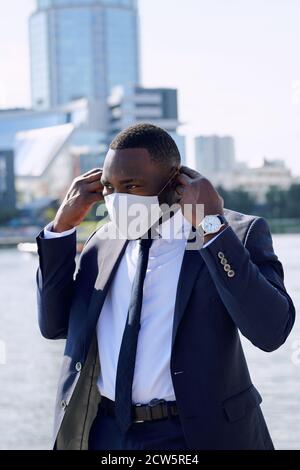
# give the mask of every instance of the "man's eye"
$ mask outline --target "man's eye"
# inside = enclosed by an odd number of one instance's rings
[[[127,189],[134,189],[138,187],[138,185],[130,184],[132,185],[127,185]]]

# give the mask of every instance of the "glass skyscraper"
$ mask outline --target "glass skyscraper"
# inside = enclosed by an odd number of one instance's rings
[[[130,86],[139,84],[139,52],[138,13],[137,0],[37,0],[37,9],[30,18],[31,81],[32,99],[32,105],[36,108],[47,108],[63,104],[83,97],[93,100],[106,101],[111,89],[116,85]]]

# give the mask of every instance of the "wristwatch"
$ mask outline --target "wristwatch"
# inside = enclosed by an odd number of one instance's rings
[[[218,233],[222,226],[223,226],[228,224],[227,220],[224,215],[218,214],[216,215],[206,215],[203,219],[201,223],[200,222],[199,227],[201,226],[204,232],[204,235]]]

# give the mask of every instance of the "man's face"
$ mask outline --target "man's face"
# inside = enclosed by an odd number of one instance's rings
[[[170,165],[170,167],[161,165],[151,160],[149,153],[145,148],[135,148],[133,149],[109,150],[105,158],[101,180],[104,187],[103,196],[114,193],[112,192],[134,194],[144,196],[152,196],[157,195],[175,171],[175,167]],[[175,186],[173,180],[160,195],[159,199],[160,203],[165,203],[172,204],[174,201],[174,195],[170,188]]]

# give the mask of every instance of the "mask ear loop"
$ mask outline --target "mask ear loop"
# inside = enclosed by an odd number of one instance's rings
[[[157,195],[158,196],[160,195],[174,177],[178,175],[180,171],[179,168],[176,168],[175,172],[167,181],[163,187],[159,192]]]
[[[160,195],[170,182],[175,176],[180,173],[180,169],[178,168],[177,167],[174,173],[167,181],[163,187],[159,192],[157,195],[158,196]],[[165,212],[164,215],[165,215],[169,212]]]

